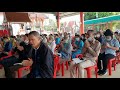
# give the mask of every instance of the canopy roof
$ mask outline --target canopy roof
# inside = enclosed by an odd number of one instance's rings
[[[120,21],[120,15],[115,15],[113,16],[112,16],[101,18],[89,20],[84,21],[84,24],[97,24],[110,22],[115,21]]]
[[[30,17],[29,19],[28,13],[23,13],[9,12],[5,12],[5,17],[7,22],[31,22]]]
[[[60,18],[69,17],[69,16],[79,15],[80,14],[80,12],[59,12],[60,13]],[[54,14],[56,16],[57,15],[57,12],[39,12],[39,13],[48,13],[48,14]],[[38,13],[38,12],[37,12]]]

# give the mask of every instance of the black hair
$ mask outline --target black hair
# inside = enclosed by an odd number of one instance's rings
[[[60,36],[57,34],[55,34],[55,36]]]
[[[81,36],[85,37],[85,34],[81,34]]]
[[[50,36],[53,36],[53,34],[50,34]]]
[[[14,38],[14,36],[10,36],[10,38]]]
[[[113,33],[118,35],[120,33],[117,32],[115,32]]]
[[[94,30],[89,30],[86,32],[90,32],[94,33]]]
[[[113,32],[109,29],[107,29],[104,33],[105,36],[113,36]]]
[[[45,37],[47,37],[47,34],[44,34]]]
[[[4,36],[3,39],[8,39],[8,37]]]
[[[29,34],[26,34],[24,35],[28,37]]]
[[[36,31],[32,31],[28,34],[30,35],[34,35],[36,37],[41,38],[39,33]]]
[[[75,37],[80,37],[80,35],[78,34],[76,34]]]

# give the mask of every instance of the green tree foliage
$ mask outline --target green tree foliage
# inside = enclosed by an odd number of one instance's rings
[[[44,26],[44,29],[48,31],[51,31],[53,29],[55,32],[57,29],[57,25],[55,21],[51,19],[49,19],[49,25]]]
[[[84,15],[84,19],[86,20],[95,19],[96,17],[96,12],[85,12]]]
[[[119,15],[120,13],[120,12],[85,12],[84,15],[85,15],[84,18],[86,20],[96,19],[97,18],[96,14],[98,13],[98,18],[106,17],[114,15]],[[120,29],[120,22],[112,22],[113,28],[112,28],[114,32],[116,29]],[[105,31],[106,27],[103,23],[103,25],[99,26],[101,25],[98,25],[98,29],[103,28],[102,29],[103,31],[104,29]],[[85,30],[87,27],[91,27],[89,25],[85,25]],[[96,27],[95,25],[95,29],[97,29]]]
[[[98,14],[98,18],[106,17],[109,16],[116,15],[120,14],[120,12],[97,12]],[[84,19],[87,20],[96,19],[96,12],[85,12],[85,14],[83,15],[85,15]]]

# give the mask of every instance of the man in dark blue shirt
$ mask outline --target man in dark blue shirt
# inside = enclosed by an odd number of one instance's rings
[[[29,75],[28,74],[28,78],[53,78],[54,68],[54,57],[52,52],[46,44],[42,42],[42,40],[38,32],[34,31],[33,31],[29,33],[29,43],[32,45],[33,49],[31,51],[31,57],[27,59],[29,60],[23,60],[22,64],[25,66],[31,66],[31,71]]]

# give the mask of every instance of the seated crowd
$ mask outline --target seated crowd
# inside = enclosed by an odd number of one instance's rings
[[[93,30],[88,30],[87,33],[81,35],[77,34],[73,37],[68,33],[60,34],[62,33],[55,34],[45,35],[47,34],[40,35],[38,32],[34,31],[30,32],[29,34],[21,35],[6,37],[1,37],[0,40],[0,64],[4,69],[6,78],[18,78],[16,77],[17,73],[17,70],[23,67],[29,66],[30,68],[30,73],[26,75],[26,78],[53,78],[54,70],[54,55],[56,55],[60,57],[59,63],[61,64],[67,61],[71,62],[70,63],[70,78],[75,78],[75,74],[74,72],[77,66],[78,70],[78,77],[80,78],[84,78],[84,68],[85,68],[96,65],[97,63],[98,71],[98,75],[104,75],[107,73],[107,69],[108,61],[116,56],[116,52],[119,52],[120,48],[120,34],[117,32],[113,33],[109,28],[105,32],[101,31],[95,33],[95,31]],[[80,58],[75,57],[80,54],[84,57]],[[59,73],[59,71],[56,72]]]

